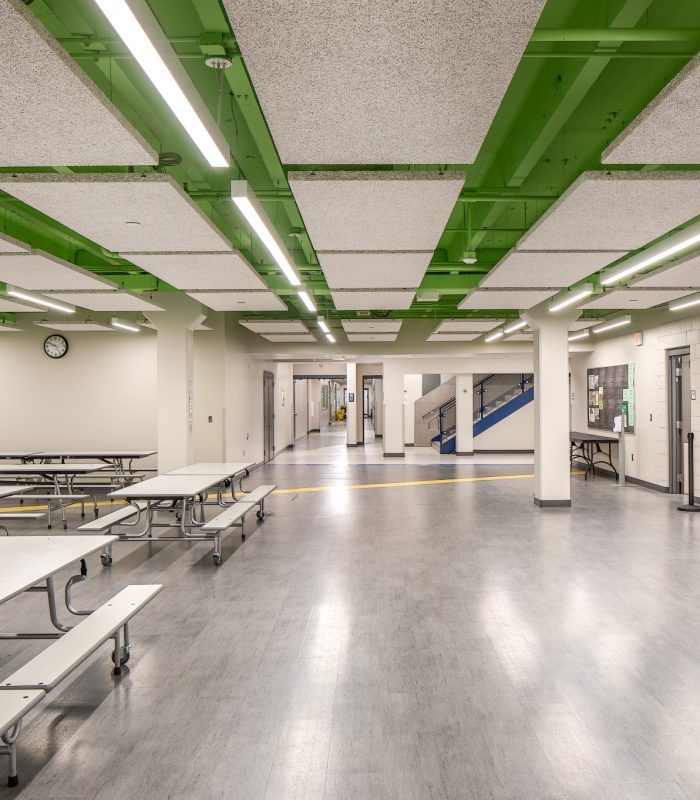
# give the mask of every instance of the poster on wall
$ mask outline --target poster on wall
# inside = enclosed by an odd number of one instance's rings
[[[588,396],[588,427],[613,431],[613,418],[623,413],[627,417],[627,424],[625,429],[626,433],[634,433],[636,419],[635,386],[635,364],[630,364],[588,369],[587,374]]]

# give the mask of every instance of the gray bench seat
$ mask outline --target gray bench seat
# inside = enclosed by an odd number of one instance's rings
[[[263,485],[242,496],[240,500],[234,504],[227,507],[216,516],[202,526],[201,530],[206,533],[220,533],[234,526],[240,527],[242,540],[245,541],[244,523],[246,515],[257,508],[257,516],[261,521],[265,516],[264,503],[267,496],[276,489],[276,485]],[[218,565],[222,563],[217,540],[217,546],[214,553],[214,562]]]

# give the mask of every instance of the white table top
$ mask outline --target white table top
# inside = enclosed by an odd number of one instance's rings
[[[254,466],[254,462],[209,462],[207,463],[197,463],[180,468],[167,473],[169,475],[202,475],[226,473],[228,477],[238,474]]]
[[[154,455],[158,452],[154,450],[100,450],[82,451],[57,450],[53,451],[41,451],[31,454],[37,458],[60,458],[83,459],[93,458],[116,459],[137,459]]]
[[[34,455],[36,451],[2,451],[0,454],[0,459],[20,459],[29,457]]]
[[[227,472],[213,474],[195,475],[162,475],[136,483],[109,493],[108,497],[115,498],[142,499],[179,499],[193,497],[204,492],[230,477]]]
[[[88,535],[78,535],[58,536],[22,536],[0,537],[0,604],[66,567],[118,540],[118,536]]]
[[[42,474],[46,475],[51,474],[82,474],[99,471],[105,469],[106,465],[103,463],[83,463],[61,464],[12,464],[10,465],[0,464],[0,474]]]
[[[0,499],[11,495],[18,494],[22,493],[35,488],[35,486],[29,485],[2,485],[0,488]]]

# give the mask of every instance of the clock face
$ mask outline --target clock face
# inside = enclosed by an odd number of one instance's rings
[[[68,342],[65,337],[55,334],[47,338],[44,343],[44,349],[46,354],[51,358],[58,359],[66,355],[68,351]]]

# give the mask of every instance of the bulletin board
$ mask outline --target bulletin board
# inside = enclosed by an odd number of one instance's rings
[[[625,413],[627,417],[626,433],[634,433],[636,417],[635,386],[635,364],[630,364],[607,367],[592,368],[587,370],[587,413],[588,427],[606,430],[613,430],[615,417]]]

